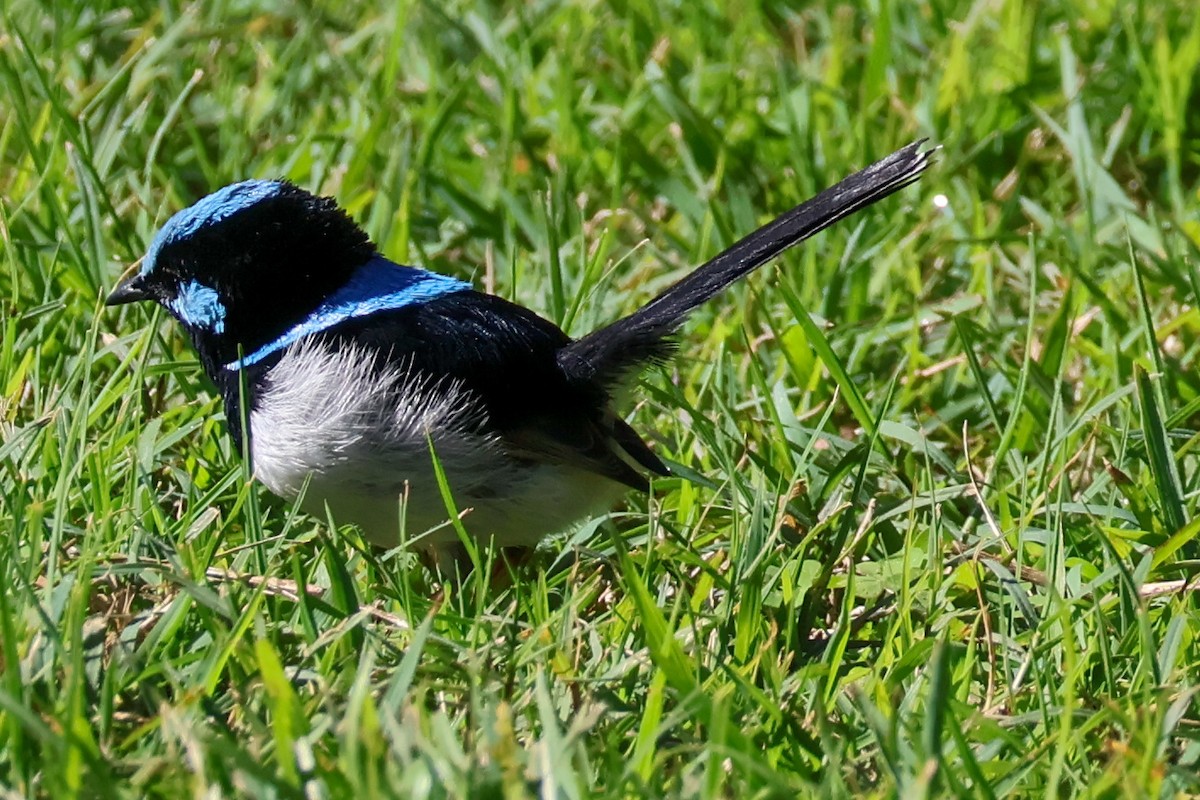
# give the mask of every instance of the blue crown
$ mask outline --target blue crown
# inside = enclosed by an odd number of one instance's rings
[[[278,195],[287,185],[281,181],[252,179],[226,186],[173,215],[156,234],[142,262],[140,274],[147,275],[154,269],[159,252],[166,246],[188,238],[204,228],[218,223],[265,200]]]

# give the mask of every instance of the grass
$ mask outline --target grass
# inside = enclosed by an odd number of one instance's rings
[[[1200,794],[1200,613],[1192,586],[1200,563],[1200,91],[1200,18],[1184,0],[1145,4],[942,0],[927,6],[571,0],[565,3],[97,4],[9,1],[0,7],[0,324],[0,779],[9,797],[1061,797],[1174,797]],[[180,332],[157,312],[103,309],[99,299],[169,214],[228,181],[278,175],[339,198],[391,257],[471,279],[580,333],[630,310],[724,245],[846,173],[922,135],[944,146],[938,165],[922,182],[789,254],[694,315],[674,363],[645,377],[629,416],[678,471],[613,514],[548,542],[536,563],[505,587],[470,578],[435,601],[433,578],[404,552],[374,553],[354,532],[299,515],[252,484],[224,432],[220,410]]]

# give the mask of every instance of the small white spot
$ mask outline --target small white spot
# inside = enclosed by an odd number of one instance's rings
[[[947,208],[949,204],[949,200],[947,196],[939,193],[932,198],[933,205],[940,210],[943,210]]]

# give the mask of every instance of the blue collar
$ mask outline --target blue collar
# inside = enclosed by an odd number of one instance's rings
[[[323,302],[303,320],[252,352],[224,366],[227,370],[236,371],[256,363],[306,336],[324,331],[345,321],[427,302],[447,294],[472,289],[470,284],[441,274],[416,268],[398,265],[378,255],[357,269],[346,283]]]

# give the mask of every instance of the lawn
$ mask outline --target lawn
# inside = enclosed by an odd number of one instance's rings
[[[1194,583],[1200,562],[1200,19],[1191,1],[943,0],[926,4],[683,0],[365,2],[52,3],[10,0],[0,7],[0,783],[11,798],[838,797],[1174,797],[1200,794],[1200,615]],[[104,309],[100,300],[170,214],[227,182],[277,176],[339,199],[391,258],[451,274],[534,308],[576,336],[630,311],[735,239],[855,169],[921,136],[943,148],[922,182],[822,234],[707,304],[683,330],[678,358],[647,373],[622,409],[675,471],[603,518],[547,541],[531,564],[496,582],[477,574],[444,586],[407,551],[375,552],[354,529],[301,515],[254,484],[226,434],[221,408],[177,325],[149,308]]]

